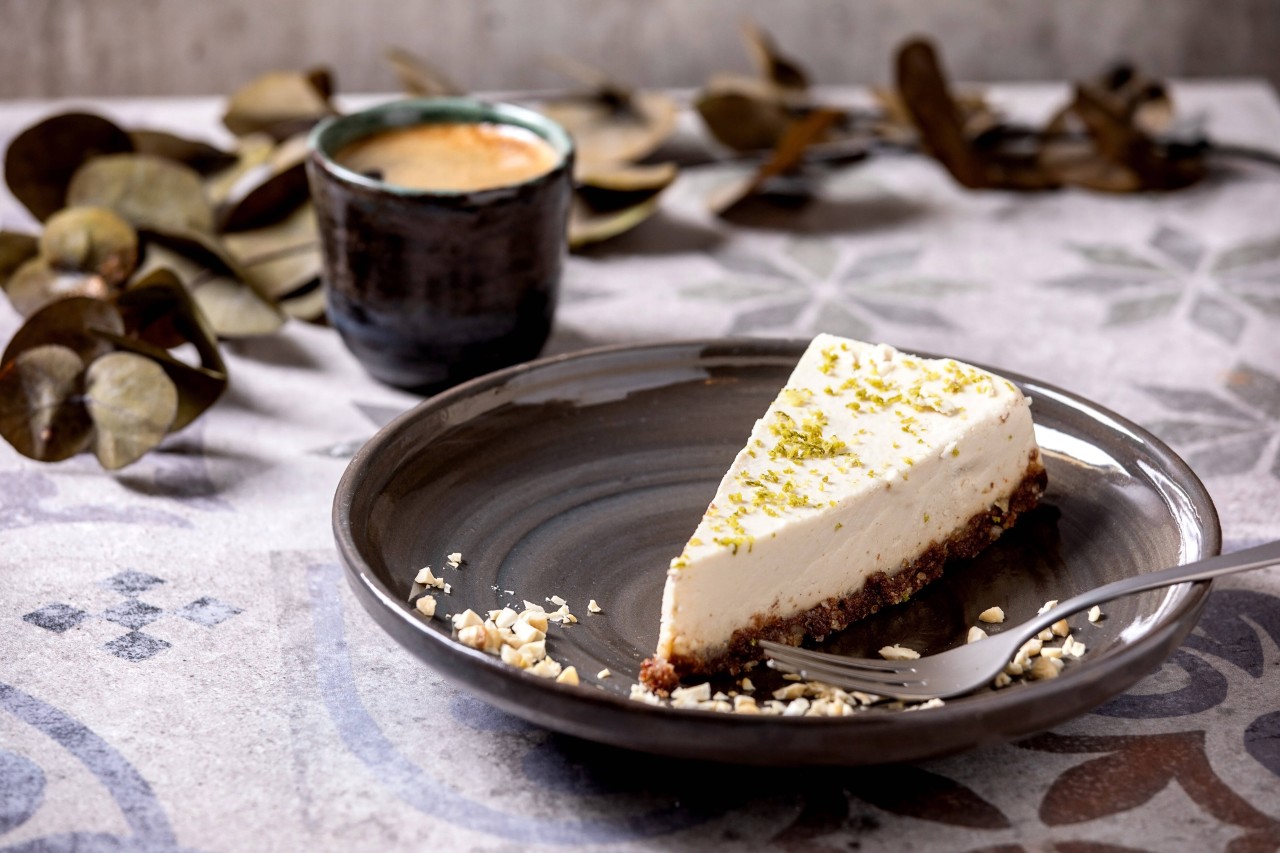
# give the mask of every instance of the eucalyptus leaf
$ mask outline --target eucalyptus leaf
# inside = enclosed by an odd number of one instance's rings
[[[25,263],[39,255],[39,240],[36,236],[19,232],[0,230],[0,287],[4,286],[12,274]]]
[[[68,186],[73,176],[86,161],[98,156],[133,151],[133,142],[126,132],[105,118],[87,113],[67,113],[48,118],[24,130],[9,144],[4,161],[4,173],[10,192],[39,220],[46,220],[66,204]]]
[[[594,210],[577,198],[571,207],[568,229],[569,248],[577,249],[610,239],[631,230],[652,216],[658,210],[660,198],[656,196],[626,208],[604,212]]]
[[[133,227],[112,211],[105,208],[80,206],[66,208],[50,217],[40,239],[40,253],[47,263],[56,268],[97,274],[112,288],[121,284],[134,272],[138,259],[138,235]]]
[[[144,267],[151,267],[150,259],[158,246],[187,259],[200,268],[243,279],[243,273],[235,259],[219,236],[207,232],[178,229],[158,229],[144,228],[139,231],[145,239]]]
[[[127,337],[104,336],[120,348],[146,355],[160,364],[179,389],[179,409],[173,428],[177,430],[188,424],[215,402],[227,386],[227,370],[217,345],[214,330],[176,274],[169,269],[157,269],[135,280],[116,300],[125,324]],[[191,343],[200,359],[198,368],[173,357],[167,350],[184,343]]]
[[[233,187],[249,172],[268,162],[276,148],[276,141],[270,136],[264,133],[254,133],[239,138],[235,154],[235,161],[225,169],[207,178],[205,182],[205,194],[211,205],[218,208],[224,205]]]
[[[723,215],[749,196],[764,189],[769,182],[793,172],[802,164],[808,148],[823,138],[832,125],[840,119],[841,111],[831,109],[816,109],[803,118],[793,122],[775,148],[770,158],[753,173],[715,190],[709,201],[709,209],[719,215]]]
[[[67,297],[81,296],[99,299],[109,299],[113,290],[98,274],[60,270],[51,267],[43,258],[37,257],[28,261],[18,268],[5,284],[5,292],[17,312],[24,316],[30,316],[48,304]]]
[[[285,320],[285,316],[276,306],[245,283],[225,276],[216,276],[201,281],[191,287],[193,299],[208,320],[219,337],[228,338],[249,337],[269,334],[279,330]]]
[[[309,191],[305,168],[308,152],[307,139],[304,134],[287,139],[276,148],[266,162],[242,175],[228,190],[226,197],[218,213],[219,230],[227,233],[263,227],[280,221],[308,199]]]
[[[610,167],[602,167],[578,176],[577,194],[591,207],[600,211],[615,210],[637,204],[665,190],[677,177],[678,169],[674,163],[667,162],[650,165],[634,165],[626,164]]]
[[[235,153],[221,149],[202,141],[185,138],[168,132],[155,130],[134,130],[129,132],[136,153],[152,155],[184,164],[202,175],[209,175],[227,168],[236,162],[237,157]]]
[[[332,81],[328,73],[321,68],[310,72],[276,71],[262,75],[234,92],[229,99],[222,123],[237,136],[260,132],[265,133],[277,140],[283,140],[307,130],[318,121],[334,112],[329,100],[332,88]]]
[[[58,345],[74,351],[86,364],[115,348],[101,336],[100,332],[124,334],[124,324],[119,312],[111,302],[87,297],[70,297],[53,302],[31,315],[10,341],[0,362],[7,363],[24,351],[46,345]]]
[[[273,305],[273,300],[244,278],[248,275],[228,256],[228,263],[236,271],[233,275],[220,265],[206,265],[209,257],[200,252],[201,257],[194,258],[186,251],[175,251],[167,245],[153,243],[148,245],[147,256],[139,273],[148,276],[159,270],[171,271],[186,289],[218,337],[233,338],[266,334],[276,330],[284,323],[284,315]],[[194,244],[184,247],[192,249]]]
[[[152,155],[116,154],[90,160],[77,170],[67,190],[67,203],[71,205],[98,206],[111,209],[135,226],[167,230],[211,231],[214,225],[213,214],[205,195],[200,175],[187,166]]]
[[[384,56],[395,72],[404,91],[411,96],[420,97],[433,97],[462,95],[466,92],[440,70],[434,67],[424,59],[404,49],[392,46],[384,52]]]
[[[803,91],[809,87],[809,75],[798,62],[780,53],[773,38],[752,21],[748,20],[743,23],[743,33],[749,50],[763,77],[775,86],[785,90]]]
[[[46,345],[24,350],[0,367],[0,434],[22,455],[41,461],[58,461],[71,457],[88,446],[92,435],[92,421],[82,401],[84,362],[72,349],[58,345]]]
[[[323,266],[319,246],[318,227],[314,209],[310,203],[301,206],[283,221],[268,227],[226,235],[223,242],[241,268],[246,279],[265,295],[274,299],[280,299],[319,277]]]
[[[160,443],[173,425],[178,409],[178,395],[176,387],[159,364],[141,355],[129,352],[114,352],[98,358],[89,365],[85,373],[85,405],[94,424],[93,449],[103,468],[116,470],[131,464]]]
[[[679,109],[672,97],[660,92],[627,92],[625,99],[617,100],[616,92],[622,89],[608,89],[585,95],[543,102],[538,106],[541,112],[564,127],[573,137],[577,153],[576,167],[584,173],[600,166],[640,160],[653,152],[674,132]]]
[[[307,322],[320,323],[325,322],[327,303],[324,288],[318,279],[312,283],[280,299],[279,306],[287,316]]]

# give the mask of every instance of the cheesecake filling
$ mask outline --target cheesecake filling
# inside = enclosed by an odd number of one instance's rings
[[[973,556],[1040,497],[1045,477],[1032,427],[1029,400],[1007,380],[955,361],[920,359],[889,348],[823,335],[815,339],[725,475],[714,499],[682,553],[671,562],[664,592],[659,644],[647,669],[650,683],[671,682],[673,676],[730,668],[756,657],[751,639],[764,636],[794,643],[830,632],[912,592],[937,575],[948,556]]]

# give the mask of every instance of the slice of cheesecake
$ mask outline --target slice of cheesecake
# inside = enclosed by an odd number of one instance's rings
[[[684,676],[737,670],[758,657],[756,641],[762,638],[795,644],[827,635],[890,604],[900,602],[940,575],[948,558],[975,556],[1037,502],[1047,481],[1033,430],[1029,399],[1004,378],[953,360],[930,360],[902,353],[892,348],[822,334],[814,339],[724,476],[714,498],[681,554],[671,561],[664,592],[659,640],[655,656],[643,663],[641,680],[653,690],[670,690]]]

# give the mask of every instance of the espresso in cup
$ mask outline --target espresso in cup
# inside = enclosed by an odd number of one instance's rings
[[[549,337],[567,245],[567,220],[572,191],[573,146],[567,132],[550,120],[525,108],[464,98],[433,98],[397,102],[326,121],[313,130],[307,167],[324,256],[324,280],[329,320],[368,373],[390,385],[433,394],[466,379],[536,357]]]
[[[522,183],[547,173],[556,167],[561,159],[553,147],[536,134],[518,126],[489,123],[443,123],[421,125],[385,131],[347,145],[336,154],[335,161],[352,171],[377,178],[387,183],[412,189],[462,191],[490,189]]]

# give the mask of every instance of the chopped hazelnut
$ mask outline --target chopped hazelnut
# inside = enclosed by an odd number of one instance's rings
[[[516,623],[518,615],[516,611],[509,607],[505,607],[492,617],[496,626],[501,629],[506,629],[510,628]]]
[[[711,697],[710,682],[703,683],[689,687],[677,688],[671,692],[671,699],[674,701],[684,700],[701,701],[709,701]]]
[[[1043,654],[1037,659],[1031,670],[1030,675],[1031,679],[1036,680],[1040,680],[1054,678],[1058,676],[1062,667],[1061,659],[1046,657]]]
[[[1095,605],[1088,611],[1087,618],[1090,623],[1097,623],[1102,616],[1102,614],[1099,606]]]
[[[966,641],[968,643],[972,643],[987,638],[987,633],[982,629],[976,626],[972,626],[969,630]]]
[[[434,617],[436,610],[436,599],[429,595],[422,595],[415,603],[415,607],[420,613],[429,618]]]
[[[788,701],[797,699],[803,697],[806,691],[806,686],[802,683],[793,683],[778,689],[773,692],[774,699],[782,701]]]
[[[543,640],[546,636],[545,631],[540,630],[527,622],[516,622],[512,628],[512,632],[515,638],[522,644]]]
[[[560,674],[562,670],[561,665],[556,661],[550,658],[543,658],[527,669],[529,672],[539,677],[546,678],[554,678]]]
[[[1005,620],[1005,615],[1002,608],[996,606],[983,611],[978,617],[980,621],[987,623],[1001,623]]]
[[[461,631],[465,628],[482,625],[483,621],[477,613],[470,609],[466,609],[463,613],[454,615],[452,619],[452,623],[455,630]]]
[[[563,669],[555,679],[557,683],[576,685],[580,684],[579,678],[575,667],[570,666]]]
[[[595,599],[591,599],[588,604],[587,608],[589,612],[593,614],[602,612],[602,608],[598,604]]]
[[[1059,637],[1066,637],[1070,632],[1070,627],[1066,619],[1061,619],[1051,625],[1050,628],[1053,634]]]
[[[596,678],[602,680],[611,677],[612,673],[610,669],[606,668],[601,670],[597,674]]]
[[[486,644],[486,632],[483,624],[471,624],[463,627],[459,630],[458,639],[463,644],[476,649],[483,649]]]
[[[891,646],[886,646],[880,649],[879,653],[882,658],[888,660],[914,660],[920,657],[919,653],[911,649],[896,644]]]

